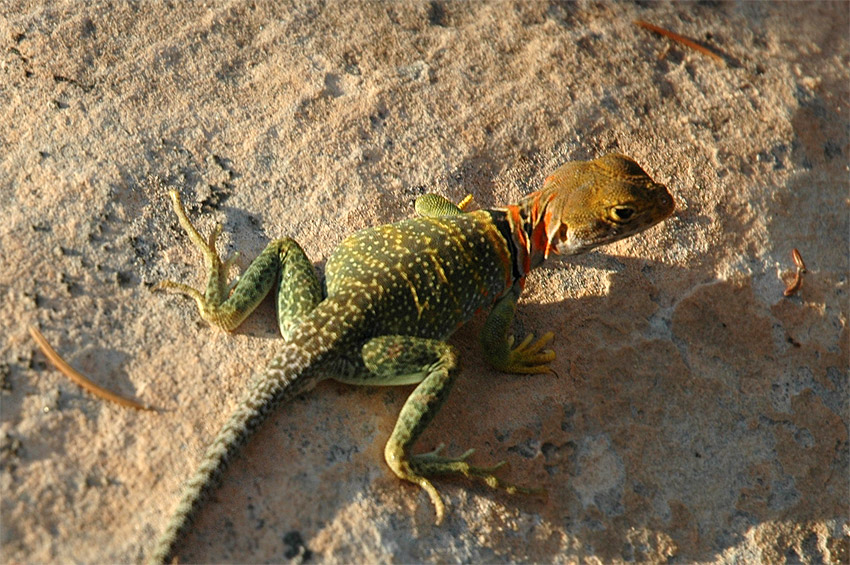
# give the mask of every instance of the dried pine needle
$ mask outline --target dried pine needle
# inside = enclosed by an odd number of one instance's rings
[[[140,404],[130,399],[123,397],[105,389],[96,384],[70,366],[50,345],[36,327],[30,325],[29,332],[43,353],[54,366],[58,370],[78,385],[96,396],[123,406],[141,410],[153,410],[149,406]]]
[[[784,296],[789,297],[795,294],[801,289],[803,282],[803,276],[807,271],[801,255],[798,249],[794,248],[792,251],[792,258],[796,266],[796,270],[795,277],[783,292]]]
[[[726,63],[725,58],[713,50],[689,38],[647,22],[641,20],[637,20],[632,23],[638,26],[656,33],[682,44],[701,53],[709,56],[722,63]]]

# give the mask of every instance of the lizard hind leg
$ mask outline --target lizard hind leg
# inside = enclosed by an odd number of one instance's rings
[[[172,290],[189,296],[195,300],[202,318],[228,332],[239,326],[271,290],[275,283],[279,280],[278,303],[278,320],[282,335],[287,339],[299,320],[312,310],[322,299],[321,286],[309,261],[300,246],[290,238],[277,239],[269,243],[263,251],[249,266],[241,277],[232,284],[228,284],[227,275],[238,254],[225,260],[221,259],[215,247],[216,241],[221,232],[221,226],[217,225],[207,240],[203,238],[189,219],[178,193],[173,190],[168,193],[172,200],[174,212],[192,242],[204,256],[207,274],[206,290],[202,292],[185,284],[167,280],[155,285],[154,290]]]
[[[279,255],[281,263],[277,296],[277,315],[280,332],[284,339],[289,341],[293,331],[308,314],[323,300],[323,290],[313,265],[301,247],[293,240],[288,238],[281,240],[276,240],[279,246]]]
[[[493,474],[504,462],[491,467],[477,467],[465,461],[475,451],[470,449],[458,457],[441,456],[442,446],[429,453],[411,455],[412,446],[437,413],[447,397],[459,369],[456,349],[442,341],[408,336],[383,336],[372,339],[363,346],[362,354],[368,373],[360,379],[360,384],[408,384],[419,382],[403,406],[393,431],[385,447],[385,458],[388,465],[399,478],[417,484],[428,494],[435,509],[437,525],[444,520],[445,506],[439,493],[429,478],[444,475],[458,475],[482,481],[492,488],[505,490],[510,493],[532,493],[537,491],[506,483]]]

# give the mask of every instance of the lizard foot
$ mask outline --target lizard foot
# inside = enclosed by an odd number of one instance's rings
[[[195,300],[202,318],[213,324],[228,330],[232,328],[231,316],[220,308],[221,304],[226,300],[230,293],[232,285],[227,285],[227,276],[230,270],[238,256],[238,252],[225,260],[221,259],[216,249],[216,242],[222,231],[222,224],[217,224],[207,239],[203,238],[189,219],[177,190],[172,190],[168,192],[172,202],[174,211],[180,224],[186,232],[192,242],[203,254],[205,261],[208,279],[205,293],[188,285],[170,280],[164,280],[154,286],[153,290],[167,290],[186,295]]]
[[[508,361],[504,370],[511,373],[540,374],[551,371],[549,365],[555,358],[555,352],[549,349],[543,349],[554,337],[554,332],[547,332],[534,342],[534,334],[529,334],[520,344],[510,350]],[[508,348],[512,347],[515,339],[512,335],[508,340]]]
[[[472,202],[473,198],[474,198],[472,194],[470,193],[465,196],[457,205],[457,207],[461,210],[465,210],[468,205]]]
[[[445,507],[437,490],[426,477],[438,475],[460,475],[472,480],[477,480],[482,482],[492,489],[502,490],[510,494],[542,494],[546,491],[541,488],[532,488],[511,484],[498,477],[493,473],[506,465],[506,461],[501,461],[491,466],[476,466],[469,463],[465,460],[474,453],[475,449],[470,449],[457,457],[445,457],[440,455],[445,445],[441,444],[434,450],[430,452],[411,456],[408,463],[412,477],[407,479],[420,485],[429,495],[435,508],[437,525],[443,521],[445,514]]]

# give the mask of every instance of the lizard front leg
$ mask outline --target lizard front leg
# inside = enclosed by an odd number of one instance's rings
[[[385,447],[385,460],[398,477],[418,485],[428,494],[435,508],[437,524],[441,523],[445,515],[445,507],[441,497],[429,478],[441,475],[462,475],[468,478],[481,480],[491,488],[504,490],[510,493],[535,493],[540,491],[507,484],[492,473],[504,464],[503,461],[492,467],[473,466],[465,460],[474,452],[472,448],[456,458],[440,456],[442,446],[429,453],[411,455],[412,446],[437,413],[447,397],[458,371],[457,353],[453,347],[441,341],[409,336],[383,336],[369,340],[362,348],[362,357],[369,374],[363,376],[359,384],[405,384],[420,382],[403,406],[393,431]]]
[[[419,216],[426,217],[439,217],[457,215],[464,213],[464,210],[472,200],[473,196],[469,194],[457,205],[440,195],[432,193],[428,193],[417,198],[414,204],[415,211]]]
[[[516,282],[506,294],[495,303],[479,335],[480,343],[486,359],[497,370],[510,373],[531,374],[550,372],[549,363],[555,359],[553,350],[543,349],[555,336],[549,331],[534,342],[534,334],[530,334],[518,345],[514,347],[515,337],[509,334],[514,319],[516,306],[521,290],[520,283]]]
[[[215,247],[216,241],[222,230],[218,224],[207,240],[203,238],[189,219],[178,193],[170,190],[173,207],[180,223],[194,244],[204,255],[207,273],[206,289],[204,293],[185,284],[166,280],[155,286],[155,290],[171,290],[190,296],[196,301],[200,314],[206,321],[227,331],[235,330],[260,303],[278,280],[278,320],[281,333],[287,339],[297,323],[322,300],[321,286],[309,260],[297,242],[289,238],[277,239],[269,243],[262,253],[254,260],[234,285],[228,285],[227,275],[237,255],[222,261]]]

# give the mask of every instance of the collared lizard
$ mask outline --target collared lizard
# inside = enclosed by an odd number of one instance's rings
[[[546,179],[542,188],[508,207],[467,212],[440,196],[428,194],[415,201],[419,217],[361,231],[343,240],[326,263],[326,296],[307,256],[294,239],[273,240],[231,288],[226,281],[233,258],[222,261],[214,247],[222,227],[218,226],[206,241],[192,225],[175,190],[170,193],[178,220],[205,258],[208,279],[205,292],[168,280],[157,286],[190,295],[196,301],[202,318],[227,331],[235,329],[276,285],[279,328],[285,342],[273,358],[251,381],[244,397],[211,444],[194,475],[188,480],[176,509],[150,559],[154,562],[166,562],[174,556],[175,546],[230,459],[275,407],[329,378],[357,385],[417,385],[403,406],[385,449],[385,460],[397,477],[421,486],[432,499],[438,525],[446,515],[443,501],[429,478],[439,475],[462,475],[511,492],[532,491],[503,482],[494,473],[496,467],[477,467],[466,461],[472,450],[454,458],[441,455],[439,449],[425,454],[411,454],[411,448],[442,405],[458,373],[458,352],[444,340],[482,308],[492,307],[479,337],[487,360],[496,370],[513,373],[543,373],[556,355],[544,347],[554,337],[550,331],[536,340],[531,334],[516,346],[510,332],[516,305],[528,273],[553,254],[572,255],[633,235],[667,218],[674,211],[674,202],[666,187],[653,181],[632,159],[614,153],[591,161],[566,163]]]

